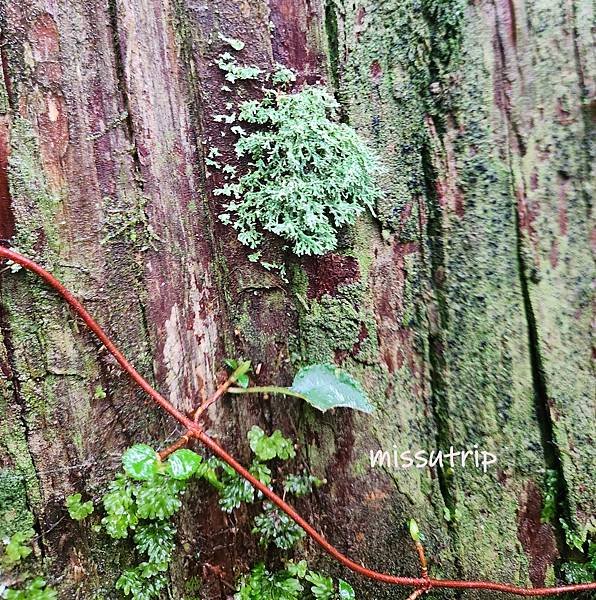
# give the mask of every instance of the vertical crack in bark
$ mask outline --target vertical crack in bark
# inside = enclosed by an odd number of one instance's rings
[[[581,172],[591,173],[593,160],[592,139],[591,133],[593,128],[593,122],[596,117],[596,98],[590,95],[590,91],[586,82],[581,57],[581,52],[579,40],[580,34],[577,23],[578,15],[578,9],[575,2],[571,1],[569,7],[571,23],[571,29],[573,44],[573,51],[578,79],[578,85],[580,92],[580,101],[582,105],[581,115],[585,134],[584,134],[582,142],[585,169]],[[587,185],[583,185],[581,194],[584,199],[588,222],[592,222],[592,198]]]
[[[528,348],[534,393],[534,406],[541,437],[545,467],[556,473],[556,510],[552,524],[560,557],[564,560],[568,558],[569,550],[565,541],[565,533],[559,520],[563,518],[569,521],[571,513],[567,485],[564,475],[560,450],[556,441],[548,394],[545,374],[540,351],[540,340],[536,318],[533,308],[530,291],[528,274],[529,268],[524,257],[524,243],[520,220],[519,210],[515,204],[516,249],[520,286],[528,335]],[[505,129],[505,146],[507,150],[506,159],[509,167],[510,197],[515,199],[517,195],[514,163],[515,157],[514,149],[523,154],[524,150],[524,141],[512,115],[511,98],[507,97],[501,107]],[[496,50],[498,63],[495,68],[500,70],[504,78],[506,76],[507,58],[498,11],[495,11]],[[525,196],[525,189],[519,192]]]
[[[565,539],[565,534],[560,522],[561,517],[569,522],[571,514],[567,484],[565,479],[560,450],[555,438],[547,388],[540,350],[540,341],[536,319],[532,304],[527,273],[527,266],[524,259],[523,240],[518,210],[516,208],[515,216],[517,239],[517,253],[520,284],[528,333],[528,345],[534,392],[534,401],[536,414],[539,427],[546,468],[552,470],[556,473],[556,507],[555,516],[552,523],[560,556],[563,560],[567,559],[569,552]],[[510,173],[513,198],[515,195],[513,169]]]
[[[15,230],[15,222],[11,202],[8,175],[8,167],[10,148],[10,124],[9,115],[0,113],[0,238],[3,240],[8,240],[14,236]],[[5,25],[2,19],[0,19],[0,60],[2,83],[6,97],[6,101],[9,107],[11,106],[11,86],[5,49],[6,42],[4,33]]]
[[[126,134],[131,145],[130,151],[132,162],[134,185],[139,196],[146,197],[142,165],[135,130],[130,91],[126,76],[126,65],[123,58],[124,53],[119,36],[119,18],[117,0],[108,0],[107,10],[109,18],[109,24],[112,31],[112,43],[114,58],[116,79],[126,117],[123,121],[126,125]],[[142,297],[137,293],[137,299],[143,313],[142,324],[146,340],[151,347],[151,338]],[[140,283],[143,278],[142,273],[135,276]]]
[[[325,0],[324,22],[327,41],[329,67],[331,78],[336,94],[338,94],[340,89],[339,70],[339,51],[338,28],[338,23],[335,4],[330,0]]]
[[[444,333],[448,323],[447,303],[442,288],[442,281],[445,268],[445,261],[443,241],[444,235],[441,219],[440,208],[435,185],[437,174],[433,165],[428,141],[421,150],[427,202],[427,223],[426,232],[420,219],[419,233],[423,247],[425,233],[429,243],[429,255],[426,260],[431,274],[431,289],[432,299],[426,313],[427,317],[430,370],[430,382],[432,411],[436,429],[436,447],[440,449],[448,448],[451,437],[447,392],[447,386],[444,379],[446,365],[443,349],[446,342]],[[437,477],[442,498],[445,506],[451,512],[456,509],[456,499],[452,484],[441,466],[437,464]],[[446,524],[452,541],[457,544],[459,534],[453,520]],[[462,577],[464,572],[460,554],[454,553],[454,564],[458,577]],[[461,592],[456,592],[456,597],[461,598]]]
[[[108,0],[108,7],[107,7],[112,33],[112,40],[114,56],[116,76],[121,97],[127,116],[125,120],[127,132],[132,148],[132,154],[136,175],[137,182],[142,190],[141,167],[141,163],[137,145],[131,109],[130,95],[126,78],[126,68],[123,57],[123,51],[119,37],[119,28],[117,0]]]

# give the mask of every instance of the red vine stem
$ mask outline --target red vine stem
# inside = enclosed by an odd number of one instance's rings
[[[35,262],[14,251],[0,246],[0,256],[16,263],[36,274],[51,286],[73,309],[103,344],[133,381],[151,397],[153,401],[187,429],[188,435],[197,439],[231,467],[294,521],[320,546],[337,561],[352,571],[370,579],[390,584],[419,588],[420,593],[435,588],[480,589],[532,597],[596,590],[596,583],[589,583],[546,588],[525,588],[512,585],[486,581],[443,580],[422,577],[416,578],[396,576],[373,571],[355,562],[343,554],[332,545],[281,498],[258,480],[202,430],[200,426],[177,409],[151,386],[134,368],[72,293],[52,275]]]

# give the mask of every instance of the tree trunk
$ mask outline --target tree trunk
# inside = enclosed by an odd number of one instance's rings
[[[594,114],[594,56],[590,53],[592,6],[588,0],[364,0],[357,2],[313,0],[0,0],[2,68],[0,83],[0,236],[53,272],[79,297],[138,369],[181,410],[189,410],[222,379],[222,358],[241,355],[263,366],[255,383],[287,384],[298,365],[334,361],[362,380],[377,409],[372,417],[339,410],[322,416],[297,401],[229,398],[209,411],[210,429],[243,463],[249,461],[246,432],[253,424],[281,429],[299,440],[303,459],[327,482],[300,511],[336,545],[367,566],[395,574],[418,575],[417,561],[404,524],[413,515],[420,523],[434,576],[539,585],[553,583],[560,564],[573,557],[559,519],[580,530],[594,513],[595,426],[590,336],[592,257],[590,122]],[[77,490],[96,498],[119,465],[120,451],[135,441],[160,445],[176,436],[175,425],[150,405],[60,300],[32,274],[3,272],[1,280],[0,345],[0,535],[32,527],[40,534],[38,552],[58,580],[62,598],[107,598],[127,552],[87,526],[69,521],[63,499]],[[246,41],[241,62],[269,69],[276,61],[297,70],[300,84],[324,82],[337,92],[345,119],[379,151],[386,166],[377,213],[342,233],[340,249],[323,257],[289,261],[289,284],[250,261],[231,228],[220,223],[221,199],[213,195],[218,175],[206,176],[205,151],[216,142],[228,163],[236,161],[232,140],[213,119],[229,101],[217,60],[225,46],[218,33]],[[188,497],[179,528],[182,546],[171,574],[174,597],[193,598],[190,588],[201,580],[200,598],[225,598],[229,590],[204,564],[222,568],[229,583],[262,557],[243,513],[236,524],[224,520],[211,493],[197,489]],[[388,470],[370,467],[370,450],[473,448],[475,444],[499,458],[487,474],[476,468]],[[350,575],[306,543],[312,563],[348,579],[365,599],[402,598],[405,591]],[[556,474],[557,513],[550,523],[541,522],[547,469]],[[435,593],[436,598],[488,598],[487,593]]]

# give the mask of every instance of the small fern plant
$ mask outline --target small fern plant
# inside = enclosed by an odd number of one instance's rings
[[[122,572],[115,584],[116,589],[131,600],[154,600],[166,595],[167,574],[176,546],[176,529],[173,522],[182,505],[182,500],[191,480],[203,480],[217,490],[220,508],[227,513],[232,513],[243,505],[259,503],[261,511],[254,517],[252,531],[263,548],[275,547],[284,552],[292,551],[305,535],[304,530],[254,488],[228,464],[213,456],[208,458],[186,448],[167,450],[161,454],[147,444],[136,444],[124,452],[122,459],[123,470],[116,474],[102,498],[104,517],[93,528],[98,532],[102,530],[113,539],[133,538],[137,560]],[[230,372],[227,384],[236,383],[239,387],[227,387],[227,393],[235,394],[266,393],[281,394],[300,398],[321,412],[344,406],[368,414],[374,409],[361,386],[350,374],[332,364],[317,364],[304,367],[297,372],[291,387],[267,386],[250,386],[251,362],[227,358],[224,362]],[[353,590],[347,582],[340,580],[336,583],[329,577],[307,569],[303,560],[298,571],[290,566],[273,574],[258,565],[251,573],[240,578],[234,599],[267,598],[274,600],[290,600],[301,598],[319,600],[354,599]],[[249,471],[261,483],[286,498],[301,498],[327,482],[307,472],[288,473],[282,463],[296,457],[295,444],[278,430],[269,435],[255,424],[247,435],[253,458]],[[84,501],[81,492],[67,497],[65,504],[71,519],[81,522],[95,512],[93,500]],[[10,553],[28,552],[16,546]],[[46,600],[55,600],[50,594]]]
[[[235,146],[236,155],[247,163],[246,171],[239,177],[235,177],[235,168],[229,165],[223,167],[226,181],[215,193],[229,198],[219,219],[237,230],[240,242],[254,250],[250,260],[260,260],[265,231],[278,235],[295,255],[321,255],[336,249],[338,229],[351,224],[368,209],[372,212],[381,193],[377,184],[378,176],[382,169],[375,153],[367,146],[354,129],[338,120],[338,104],[333,96],[322,86],[306,86],[291,94],[278,88],[288,85],[294,77],[287,77],[288,68],[282,67],[268,79],[279,89],[266,89],[262,99],[240,102],[237,112],[219,119],[227,123],[240,122],[251,128],[249,133],[238,123],[230,128],[238,137]]]

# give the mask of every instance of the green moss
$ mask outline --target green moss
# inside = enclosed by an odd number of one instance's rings
[[[17,532],[30,530],[33,527],[34,519],[27,503],[27,486],[22,475],[13,469],[2,469],[0,472],[0,540],[8,537]]]
[[[17,207],[17,233],[15,237],[15,244],[22,252],[35,257],[41,239],[47,251],[59,253],[60,243],[55,216],[61,204],[61,195],[58,191],[50,189],[43,171],[37,138],[30,121],[14,115],[11,123],[11,134],[10,138],[11,150],[9,158],[8,177],[13,204]],[[26,206],[30,210],[24,210]]]
[[[449,90],[461,59],[461,44],[465,1],[411,0],[397,3],[389,2],[373,11],[364,5],[365,15],[357,32],[348,30],[349,35],[357,36],[358,43],[350,50],[348,61],[344,67],[339,92],[349,110],[349,121],[374,142],[382,154],[387,171],[381,179],[384,195],[377,205],[377,213],[384,227],[397,233],[402,241],[417,240],[421,216],[418,200],[426,194],[424,169],[421,149],[428,144],[427,114],[441,115],[450,104]]]
[[[3,469],[0,481],[0,495],[4,498],[0,502],[0,512],[9,513],[5,518],[0,518],[0,527],[4,522],[8,528],[14,522],[14,530],[26,530],[31,527],[25,525],[34,519],[30,510],[41,508],[41,496],[38,479],[27,443],[26,434],[26,425],[23,419],[22,408],[14,404],[15,393],[12,381],[0,374],[0,412],[4,417],[0,422],[0,454],[3,464],[12,467]],[[0,361],[7,363],[6,349],[0,331]]]
[[[333,2],[325,2],[325,28],[327,40],[327,53],[332,80],[336,89],[339,87],[339,66],[338,27],[338,21],[336,12],[336,8]]]
[[[9,109],[9,99],[6,87],[4,82],[4,78],[0,76],[0,115],[3,115],[7,113]]]
[[[351,351],[357,343],[361,325],[357,301],[358,297],[362,295],[363,290],[361,285],[356,284],[342,287],[334,297],[325,294],[319,301],[310,302],[308,310],[303,312],[300,319],[299,355],[303,364],[328,362],[334,359],[336,351]]]
[[[103,197],[106,219],[104,225],[105,235],[101,242],[103,244],[118,242],[124,240],[140,252],[145,252],[150,249],[156,249],[160,238],[152,226],[148,214],[148,205],[150,198],[143,194],[138,182],[130,178],[124,169],[120,174],[120,188],[121,192],[113,197]],[[171,249],[175,252],[179,249]],[[126,192],[132,190],[131,194]]]

